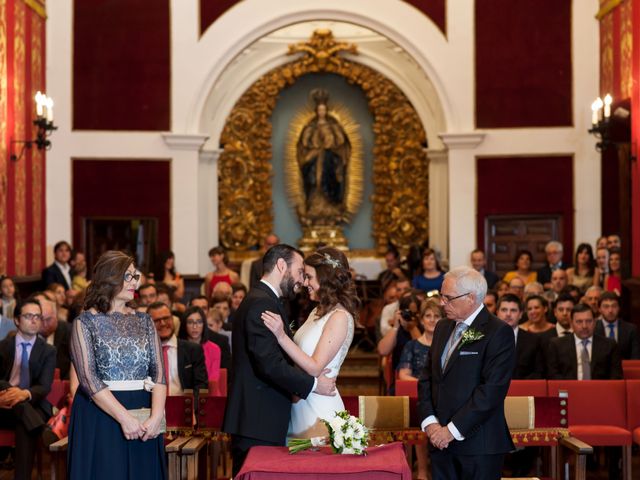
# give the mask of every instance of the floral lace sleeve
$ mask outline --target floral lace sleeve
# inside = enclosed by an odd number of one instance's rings
[[[155,383],[166,385],[163,361],[162,347],[161,342],[151,318],[148,314],[144,314],[144,321],[146,322],[149,341],[149,353],[150,353],[148,374]]]
[[[84,313],[72,323],[70,351],[73,362],[79,381],[81,387],[91,398],[100,391],[107,387],[98,374],[95,353],[95,344],[92,332],[86,322],[87,318]]]

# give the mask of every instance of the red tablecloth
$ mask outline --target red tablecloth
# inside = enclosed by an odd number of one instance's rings
[[[250,451],[241,470],[234,480],[250,480],[309,479],[342,478],[353,480],[357,479],[376,480],[388,479],[399,480],[411,480],[411,471],[406,460],[402,443],[393,443],[386,445],[369,448],[366,456],[334,454],[329,448],[322,448],[317,451],[305,451],[290,455],[287,447],[253,447]]]

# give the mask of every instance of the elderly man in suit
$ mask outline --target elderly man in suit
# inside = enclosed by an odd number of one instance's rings
[[[596,335],[594,333],[596,323],[591,308],[584,304],[577,304],[572,308],[571,317],[572,334],[551,339],[547,351],[547,370],[549,379],[595,380],[622,379],[623,375],[619,350],[615,340]]]
[[[504,294],[498,301],[496,314],[498,318],[506,323],[513,329],[516,346],[516,360],[512,377],[514,379],[540,379],[544,378],[544,362],[542,352],[542,343],[539,335],[520,329],[518,326],[523,314],[523,308],[522,303],[517,296],[510,294]]]
[[[429,438],[433,479],[499,479],[504,455],[514,449],[504,415],[504,404],[515,362],[515,346],[513,329],[487,311],[483,304],[488,285],[480,272],[468,267],[459,267],[446,273],[441,289],[441,299],[447,318],[437,323],[423,374],[419,380],[418,407],[423,429]]]
[[[541,283],[546,291],[552,288],[551,277],[553,272],[559,269],[566,270],[570,265],[564,263],[562,259],[563,255],[563,244],[557,241],[549,241],[545,247],[545,251],[547,262],[544,266],[537,270],[537,281]]]
[[[153,320],[162,344],[168,392],[168,395],[181,395],[185,389],[208,389],[208,378],[203,350],[200,345],[186,340],[179,339],[175,336],[173,317],[169,308],[164,302],[154,302],[147,308],[147,312]]]
[[[623,360],[636,359],[640,359],[640,345],[637,327],[632,323],[622,320],[619,316],[620,311],[619,298],[614,292],[603,292],[599,301],[599,310],[602,318],[596,322],[595,334],[607,337],[617,342],[620,351],[620,355]]]
[[[489,289],[493,289],[499,280],[498,275],[494,272],[486,270],[486,259],[484,251],[480,249],[476,249],[471,252],[470,257],[470,262],[473,268],[482,273],[486,280]]]
[[[14,313],[17,330],[15,337],[11,336],[0,342],[0,427],[14,429],[16,446],[15,479],[30,480],[38,437],[45,431],[45,423],[52,414],[52,406],[46,399],[51,389],[55,367],[55,348],[49,345],[37,335],[43,318],[41,308],[37,300],[29,299],[16,306]]]
[[[283,298],[291,298],[302,286],[304,277],[303,254],[289,245],[280,244],[268,249],[263,260],[264,273],[259,283],[251,289],[239,308],[233,324],[232,373],[223,426],[223,431],[232,435],[233,477],[238,473],[250,448],[259,445],[275,446],[284,445],[291,413],[291,403],[294,396],[305,398],[313,391],[326,395],[334,394],[335,378],[326,378],[325,373],[315,378],[298,369],[279,346],[276,338],[265,325],[261,317],[264,311],[279,312],[283,319],[285,331],[290,335]]]

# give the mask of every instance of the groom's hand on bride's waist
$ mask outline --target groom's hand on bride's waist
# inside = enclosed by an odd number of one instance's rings
[[[336,377],[330,378],[325,375],[330,373],[331,369],[324,369],[320,376],[315,380],[317,380],[316,385],[314,392],[321,395],[330,396],[336,396]]]

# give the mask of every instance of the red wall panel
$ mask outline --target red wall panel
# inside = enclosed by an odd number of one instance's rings
[[[533,157],[483,157],[477,159],[477,245],[482,246],[484,242],[485,218],[490,215],[549,214],[558,214],[563,216],[563,242],[566,261],[572,261],[574,225],[573,186],[573,158],[568,156]],[[596,239],[583,239],[590,242]]]
[[[430,18],[446,36],[446,0],[405,0],[418,9]]]
[[[202,35],[210,25],[214,23],[223,13],[237,3],[240,0],[200,0],[200,35]]]
[[[158,219],[158,246],[160,250],[168,250],[170,246],[170,162],[161,160],[136,160],[74,159],[72,168],[73,228],[73,244],[82,248],[82,217],[154,217]]]
[[[138,130],[161,131],[170,130],[170,17],[168,0],[84,0],[74,2],[73,51],[73,128],[77,130]]]
[[[571,0],[475,0],[476,76],[476,124],[480,128],[572,126]]]

